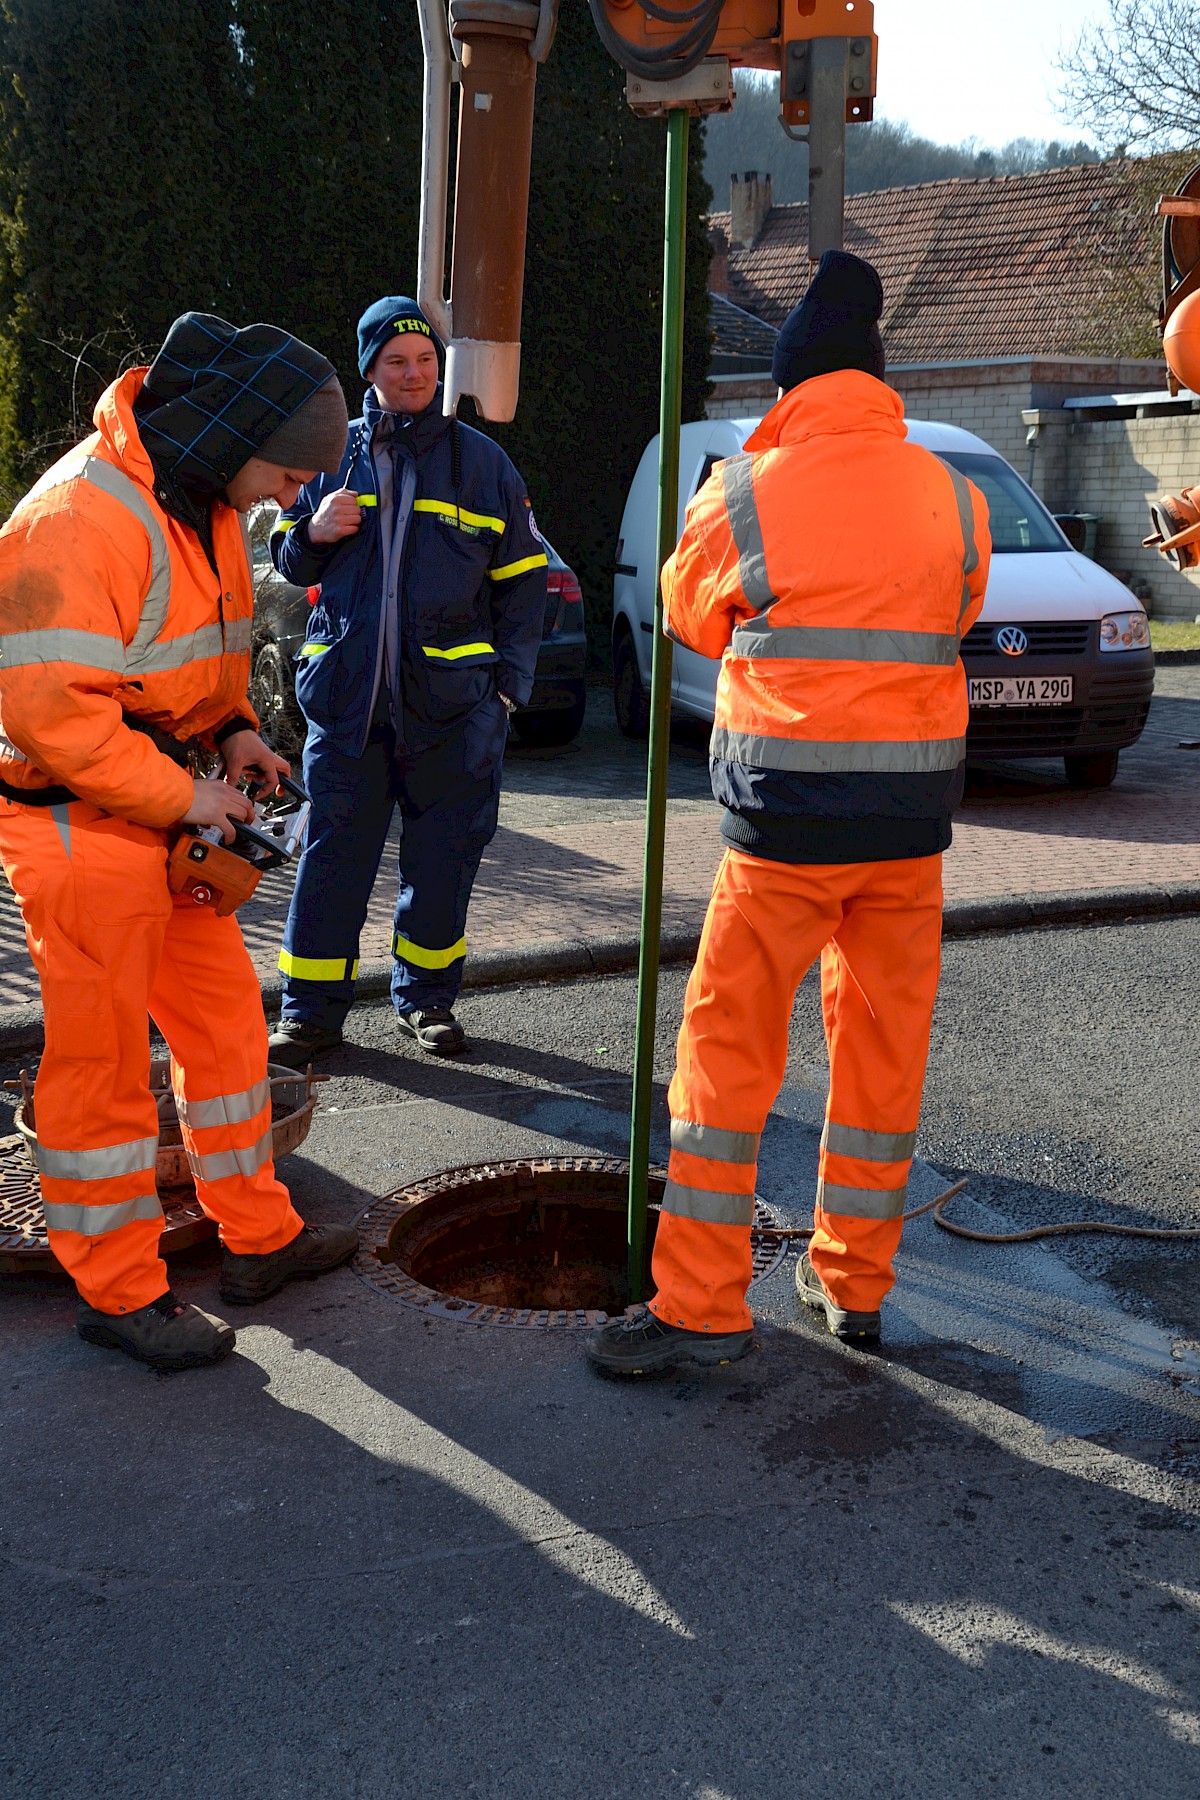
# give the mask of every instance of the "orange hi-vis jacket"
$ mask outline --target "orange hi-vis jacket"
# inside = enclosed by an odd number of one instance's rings
[[[212,508],[213,567],[197,534],[166,511],[155,496],[153,467],[138,435],[133,405],[147,371],[138,368],[122,377],[104,393],[95,410],[96,432],[55,464],[21,501],[0,532],[0,789],[35,804],[74,795],[117,817],[156,828],[179,820],[193,802],[192,776],[125,720],[127,716],[158,728],[181,743],[195,736],[211,747],[214,732],[234,718],[256,723],[247,699],[254,587],[239,514],[221,503]]]
[[[748,439],[745,452],[718,465],[689,507],[682,539],[663,571],[665,625],[669,635],[706,656],[722,658],[711,748],[714,794],[727,808],[722,832],[730,846],[774,860],[832,864],[932,855],[949,845],[951,812],[961,797],[968,707],[959,645],[983,604],[991,551],[986,501],[970,481],[929,451],[907,442],[902,401],[883,381],[850,369],[807,380],[786,394]]]

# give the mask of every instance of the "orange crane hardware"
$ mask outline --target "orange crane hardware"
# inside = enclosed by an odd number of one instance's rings
[[[536,72],[553,46],[560,0],[448,0],[417,0],[425,57],[424,126],[417,300],[447,346],[444,404],[448,414],[469,394],[484,419],[506,422],[514,416],[519,388],[521,315]],[[810,257],[842,244],[846,124],[872,118],[879,58],[872,0],[588,0],[596,31],[627,74],[626,98],[640,116],[727,110],[733,105],[732,68],[745,67],[779,71],[781,118],[790,135],[807,137],[810,145]],[[460,91],[450,294],[445,293],[445,247],[452,90]]]
[[[1156,210],[1163,219],[1163,298],[1160,311],[1169,390],[1174,395],[1185,389],[1200,394],[1200,164],[1187,175],[1176,194],[1162,197]],[[1142,546],[1156,549],[1180,572],[1200,565],[1200,484],[1177,495],[1165,494],[1149,504],[1153,529]]]

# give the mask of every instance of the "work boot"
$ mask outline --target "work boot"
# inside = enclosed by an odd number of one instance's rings
[[[304,1226],[292,1241],[276,1251],[264,1254],[238,1254],[228,1250],[224,1252],[220,1288],[221,1297],[230,1304],[251,1305],[271,1297],[289,1283],[299,1279],[314,1279],[340,1266],[353,1256],[358,1247],[358,1233],[353,1226],[329,1225],[325,1226]]]
[[[215,1364],[235,1349],[235,1331],[222,1320],[178,1299],[169,1289],[160,1298],[130,1313],[114,1315],[99,1311],[80,1298],[77,1314],[77,1334],[87,1342],[118,1350],[159,1370],[181,1370]]]
[[[315,1058],[341,1045],[343,1040],[341,1031],[303,1020],[284,1018],[268,1038],[268,1060],[290,1068],[303,1069]]]
[[[796,1285],[799,1298],[807,1307],[824,1311],[830,1333],[844,1342],[879,1341],[881,1329],[880,1312],[849,1312],[838,1307],[825,1290],[807,1251],[801,1254],[796,1271]]]
[[[642,1305],[629,1308],[624,1317],[597,1327],[586,1340],[585,1351],[594,1367],[615,1375],[636,1376],[688,1366],[707,1367],[722,1366],[742,1358],[752,1347],[752,1330],[721,1334],[695,1331],[666,1324]]]
[[[402,1031],[412,1036],[420,1047],[427,1052],[438,1056],[449,1057],[460,1054],[468,1048],[465,1033],[449,1008],[418,1010],[397,1012],[397,1022]]]

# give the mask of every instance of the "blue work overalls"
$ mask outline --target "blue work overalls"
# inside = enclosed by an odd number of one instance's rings
[[[383,413],[369,389],[362,419],[353,423],[341,469],[306,486],[272,533],[272,558],[286,580],[320,588],[298,663],[296,693],[308,724],[302,774],[314,805],[281,951],[285,1017],[339,1029],[353,998],[360,934],[395,807],[400,813],[399,891],[394,918],[392,996],[398,1011],[452,1007],[462,979],[467,905],[482,854],[496,828],[507,714],[500,694],[522,703],[530,694],[545,612],[546,558],[521,479],[502,449],[480,433],[442,416],[440,387],[431,408],[412,419]],[[312,546],[305,527],[326,493],[345,486],[359,493],[363,521],[358,533],[332,546]]]

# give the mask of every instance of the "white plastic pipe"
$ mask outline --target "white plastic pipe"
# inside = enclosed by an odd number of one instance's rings
[[[447,213],[450,118],[451,58],[446,10],[440,0],[417,0],[424,54],[422,170],[418,254],[417,301],[423,313],[446,345],[452,338],[452,310],[445,296],[445,248]]]

